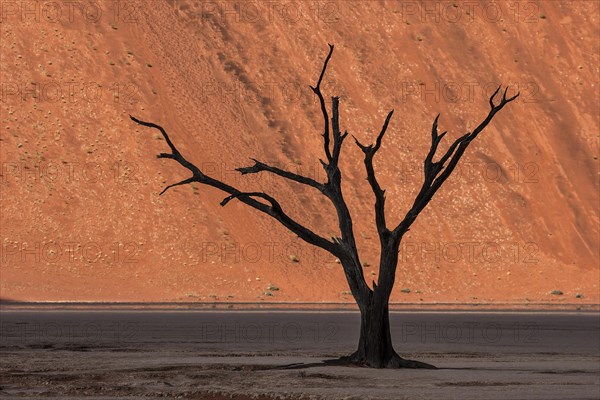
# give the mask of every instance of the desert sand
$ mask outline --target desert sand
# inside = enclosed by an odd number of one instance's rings
[[[315,83],[330,42],[337,46],[322,87],[326,97],[340,96],[341,126],[366,144],[373,140],[389,110],[396,110],[375,166],[388,200],[387,220],[397,224],[410,205],[422,181],[422,161],[429,146],[431,123],[440,112],[440,128],[452,139],[474,127],[488,112],[488,97],[500,83],[522,93],[518,100],[500,113],[471,148],[457,171],[417,221],[402,245],[394,303],[570,304],[574,307],[599,303],[599,244],[598,215],[599,3],[594,1],[502,3],[494,7],[459,2],[307,2],[208,2],[155,0],[87,3],[80,8],[59,2],[3,1],[0,49],[1,102],[0,157],[2,162],[0,298],[18,301],[250,302],[352,302],[340,265],[330,256],[305,244],[273,221],[235,202],[221,208],[222,193],[199,186],[183,186],[158,196],[165,185],[186,177],[182,167],[154,156],[168,148],[155,132],[133,124],[128,114],[163,125],[184,154],[209,173],[243,189],[264,190],[281,200],[287,212],[324,236],[338,234],[333,207],[311,190],[266,175],[241,177],[234,168],[251,164],[250,156],[323,180],[321,122],[317,100],[307,85]],[[344,193],[352,212],[366,276],[376,281],[378,248],[371,194],[359,149],[348,140],[342,154]]]

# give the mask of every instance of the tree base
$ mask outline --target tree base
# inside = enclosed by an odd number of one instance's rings
[[[413,360],[404,359],[394,352],[387,360],[381,363],[374,363],[366,359],[366,357],[362,356],[357,352],[347,356],[340,357],[339,359],[327,360],[326,364],[330,365],[347,366],[396,369],[404,368],[419,369],[439,369],[435,366],[424,362]]]

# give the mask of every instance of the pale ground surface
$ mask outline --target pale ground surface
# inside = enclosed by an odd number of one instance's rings
[[[379,370],[311,365],[352,351],[357,338],[358,314],[346,312],[66,312],[4,311],[2,315],[1,397],[31,399],[131,399],[164,398],[211,399],[236,398],[240,400],[263,394],[267,397],[333,399],[597,399],[600,394],[600,321],[597,313],[394,313],[391,318],[395,345],[402,355],[436,364],[441,370]]]

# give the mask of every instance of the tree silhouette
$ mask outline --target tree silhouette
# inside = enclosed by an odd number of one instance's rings
[[[157,158],[173,159],[190,171],[192,176],[180,182],[167,186],[160,194],[173,187],[194,182],[214,187],[230,194],[221,203],[222,207],[235,199],[274,218],[306,242],[324,249],[339,259],[352,294],[359,308],[361,316],[360,338],[357,350],[349,356],[341,358],[340,361],[364,366],[380,368],[436,368],[426,363],[401,358],[393,349],[389,321],[389,299],[394,284],[400,243],[404,235],[441,186],[451,174],[470,143],[479,135],[505,105],[517,98],[519,94],[506,98],[508,87],[506,87],[498,104],[493,103],[500,90],[500,85],[489,99],[490,110],[487,116],[472,132],[468,132],[455,140],[438,161],[434,161],[440,142],[447,132],[438,133],[439,113],[435,118],[432,128],[430,149],[424,161],[424,182],[412,206],[398,225],[391,229],[387,225],[385,215],[385,192],[378,183],[372,162],[380,147],[394,111],[389,112],[374,144],[364,145],[354,138],[357,145],[363,152],[367,178],[375,197],[375,221],[381,246],[378,281],[371,289],[365,279],[357,249],[351,215],[342,194],[341,183],[341,174],[338,163],[343,144],[348,135],[347,131],[341,132],[339,122],[339,97],[332,97],[330,118],[321,89],[321,84],[334,49],[334,45],[329,45],[329,51],[316,85],[310,87],[318,98],[324,122],[323,142],[326,159],[320,161],[326,173],[327,181],[322,183],[310,178],[253,159],[254,165],[236,169],[242,174],[271,173],[292,181],[315,188],[331,201],[336,210],[339,224],[340,236],[328,240],[294,220],[285,212],[278,201],[264,192],[243,192],[228,184],[206,175],[195,165],[184,157],[172,142],[166,131],[159,125],[130,116],[133,121],[143,126],[159,129],[172,152],[159,154]]]

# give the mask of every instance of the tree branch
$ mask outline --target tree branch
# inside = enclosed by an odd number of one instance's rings
[[[376,178],[373,163],[373,159],[377,151],[380,149],[383,137],[385,134],[394,111],[392,109],[388,114],[381,130],[376,140],[375,145],[370,145],[366,146],[361,144],[355,136],[354,138],[357,145],[365,155],[364,162],[367,173],[367,179],[375,196],[375,204],[376,224],[381,241],[385,238],[389,232],[386,225],[385,216],[385,189],[383,191]]]
[[[332,132],[334,141],[333,148],[333,153],[331,158],[328,164],[337,166],[339,161],[339,157],[341,152],[342,145],[345,139],[348,135],[348,132],[341,133],[339,126],[339,97],[335,96],[332,99],[332,116],[331,120],[332,128]]]
[[[334,49],[334,45],[329,45],[330,50],[324,64],[316,86],[309,86],[318,97],[324,121],[324,148],[327,162],[320,160],[328,179],[324,186],[323,193],[330,199],[336,210],[341,236],[341,240],[337,242],[344,251],[343,261],[344,271],[352,292],[355,298],[367,299],[372,293],[365,281],[353,231],[352,219],[342,194],[341,185],[341,173],[338,166],[339,158],[344,140],[348,136],[348,132],[341,133],[339,126],[339,97],[332,97],[332,116],[330,121],[327,111],[324,98],[320,88],[327,66]],[[330,122],[333,135],[333,152],[330,151]]]
[[[452,173],[462,156],[470,144],[485,128],[492,120],[496,113],[500,111],[504,106],[517,98],[520,93],[508,98],[506,96],[508,87],[505,88],[500,102],[496,105],[494,101],[501,87],[501,84],[489,98],[490,110],[486,117],[472,132],[468,132],[455,140],[440,159],[438,162],[433,162],[439,143],[446,133],[438,134],[438,125],[439,113],[435,119],[432,128],[432,141],[430,149],[424,163],[424,182],[411,208],[393,232],[394,237],[399,238],[407,231],[418,215],[430,201],[435,193]],[[448,165],[444,167],[447,161]]]
[[[154,128],[160,131],[171,150],[171,153],[160,153],[156,158],[167,158],[172,159],[178,162],[183,166],[192,172],[193,176],[198,179],[199,179],[205,175],[193,164],[183,157],[179,151],[172,142],[169,137],[166,131],[160,126],[156,124],[149,122],[142,121],[130,115],[130,119],[139,124],[147,127]]]
[[[268,195],[262,192],[239,192],[230,195],[221,201],[220,205],[223,206],[227,205],[231,200],[242,197],[257,197],[262,198],[266,200],[271,204],[271,208],[281,210],[281,206],[275,199]]]
[[[167,186],[160,194],[172,187],[194,182],[214,187],[231,195],[220,203],[225,206],[230,200],[235,198],[248,205],[274,218],[291,231],[307,242],[323,249],[338,257],[342,256],[340,246],[320,236],[309,229],[296,222],[285,213],[277,201],[269,195],[259,192],[244,193],[233,187],[223,182],[208,176],[201,172],[199,168],[185,158],[174,145],[170,140],[165,130],[160,126],[156,124],[142,121],[132,116],[129,116],[133,121],[144,126],[154,128],[160,130],[171,149],[172,153],[161,153],[158,158],[168,158],[176,160],[179,164],[191,171],[193,175],[192,177],[172,185]],[[268,201],[269,205],[256,200],[254,197],[259,197]]]
[[[330,133],[328,112],[327,111],[324,98],[320,89],[320,86],[326,70],[329,61],[332,55],[334,49],[334,45],[328,44],[330,49],[325,61],[321,72],[318,80],[316,86],[309,86],[317,96],[319,100],[320,105],[324,120],[324,131],[323,135],[324,141],[324,150],[328,161],[331,162],[332,156],[330,150]]]
[[[237,168],[235,169],[243,175],[264,172],[270,172],[274,174],[293,181],[316,188],[322,192],[324,191],[324,185],[310,178],[266,164],[255,159],[251,158],[255,164],[252,166]]]
[[[186,179],[177,183],[166,186],[159,194],[160,195],[164,194],[167,190],[171,188],[176,186],[183,185],[198,181],[196,177],[192,177],[187,179]]]

